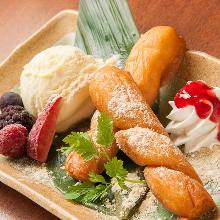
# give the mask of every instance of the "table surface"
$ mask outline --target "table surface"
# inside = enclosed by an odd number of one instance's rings
[[[139,30],[143,32],[156,25],[173,25],[177,30],[186,40],[188,49],[191,49],[203,51],[220,58],[220,30],[219,26],[220,16],[220,1],[216,0],[195,0],[191,1],[173,0],[130,0],[129,2]],[[7,57],[10,52],[20,43],[34,32],[59,11],[65,9],[77,9],[78,5],[78,0],[4,0],[0,0],[0,61]],[[5,219],[22,220],[27,219],[38,220],[52,220],[57,218],[19,193],[0,183],[0,220]]]

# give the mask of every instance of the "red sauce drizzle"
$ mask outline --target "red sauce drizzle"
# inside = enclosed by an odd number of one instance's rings
[[[220,142],[220,101],[213,90],[213,87],[209,86],[205,83],[202,81],[191,81],[193,82],[189,82],[175,95],[174,100],[175,104],[177,108],[183,108],[190,105],[195,107],[195,109],[199,118],[204,119],[208,117],[210,114],[210,120],[218,125],[218,129],[219,131],[217,137]],[[211,112],[213,108],[213,112],[211,114]]]

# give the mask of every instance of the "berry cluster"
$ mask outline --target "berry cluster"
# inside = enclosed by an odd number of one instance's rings
[[[21,97],[17,94],[11,92],[9,93],[5,93],[0,99],[0,108],[1,112],[0,117],[0,154],[10,157],[15,158],[24,156],[27,152],[27,156],[38,161],[45,162],[47,159],[50,148],[51,147],[56,129],[56,123],[60,108],[60,105],[62,97],[57,97],[52,100],[52,99],[48,102],[43,110],[39,115],[35,123],[32,116],[24,109],[23,104]]]
[[[27,128],[28,131],[30,131],[34,123],[34,119],[33,118],[23,107],[16,105],[14,106],[10,105],[2,109],[2,113],[0,115],[0,129],[1,129],[6,126],[10,124],[20,124]]]
[[[0,117],[0,154],[11,157],[15,158],[23,156],[26,154],[26,148],[28,137],[28,133],[33,126],[34,122],[34,118],[24,109],[23,104],[21,97],[17,94],[12,92],[5,92],[0,98],[0,108],[1,112]]]

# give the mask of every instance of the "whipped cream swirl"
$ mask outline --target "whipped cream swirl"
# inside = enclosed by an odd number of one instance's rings
[[[169,104],[171,105],[172,109],[171,113],[166,117],[172,121],[166,127],[167,132],[171,134],[171,138],[176,146],[185,145],[185,152],[188,153],[194,152],[199,150],[203,147],[210,147],[216,144],[219,144],[219,140],[216,138],[219,132],[218,128],[218,124],[210,120],[210,116],[212,115],[213,111],[213,106],[211,106],[211,110],[209,115],[205,119],[201,119],[197,114],[195,107],[193,105],[189,105],[185,107],[181,108],[177,108],[174,101],[170,101]],[[220,100],[220,88],[213,88],[213,91]],[[183,95],[188,95],[187,93]],[[184,97],[187,98],[189,97]]]

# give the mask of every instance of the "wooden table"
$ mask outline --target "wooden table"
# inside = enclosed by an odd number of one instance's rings
[[[203,51],[220,58],[220,27],[219,23],[220,19],[220,0],[134,0],[130,0],[130,5],[137,24],[140,31],[143,32],[155,25],[173,25],[186,40],[188,48]],[[51,17],[61,10],[66,9],[77,9],[79,0],[0,0],[0,61],[7,57],[13,48],[35,31]],[[57,219],[57,218],[17,192],[0,183],[0,219],[13,219],[50,220]]]

